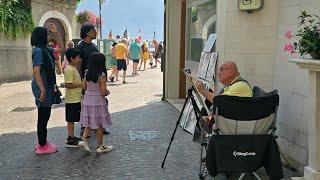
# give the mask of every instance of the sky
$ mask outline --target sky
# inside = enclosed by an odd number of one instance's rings
[[[103,38],[107,38],[111,28],[114,39],[116,35],[120,35],[122,37],[124,32],[127,26],[129,34],[129,38],[134,38],[138,36],[140,27],[142,34],[142,38],[149,40],[153,38],[154,30],[156,33],[156,39],[163,40],[163,17],[164,9],[163,0],[106,0],[102,7],[103,33]],[[88,10],[99,16],[99,0],[83,0],[78,6],[76,10],[77,13],[84,10]]]

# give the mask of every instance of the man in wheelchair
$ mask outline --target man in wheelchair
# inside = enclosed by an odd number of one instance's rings
[[[219,82],[223,84],[224,88],[218,93],[211,91],[205,89],[205,85],[199,81],[196,84],[198,90],[206,99],[206,104],[210,106],[212,106],[213,98],[217,95],[227,95],[231,96],[248,97],[252,97],[253,95],[252,89],[249,83],[241,77],[237,67],[236,63],[232,61],[225,61],[220,67],[217,74],[218,76]],[[203,118],[205,129],[206,127],[207,131],[211,132],[214,121],[212,121],[212,116],[204,116]]]
[[[270,179],[281,179],[283,176],[279,150],[273,134],[275,130],[277,109],[279,104],[279,96],[276,90],[269,93],[263,92],[260,88],[256,87],[252,88],[246,80],[242,79],[235,63],[231,61],[227,61],[222,64],[218,71],[218,79],[225,86],[219,93],[211,92],[205,89],[205,86],[200,82],[196,83],[197,88],[200,93],[205,96],[207,100],[206,105],[209,101],[213,109],[213,116],[206,116],[200,121],[201,127],[207,133],[203,133],[208,141],[204,141],[200,144],[207,149],[203,159],[202,148],[201,147],[200,172],[199,177],[203,178],[206,171],[202,167],[202,162],[206,164],[206,168],[211,176],[215,176],[220,173],[241,173],[239,180],[243,179],[246,173],[252,173],[257,179],[261,178],[254,172],[259,168],[264,167]]]

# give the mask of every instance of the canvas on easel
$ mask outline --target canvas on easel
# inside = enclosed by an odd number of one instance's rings
[[[210,53],[206,52],[202,52],[197,75],[186,75],[190,85],[191,84],[194,87],[195,91],[193,94],[198,107],[199,107],[200,110],[203,106],[204,107],[208,113],[209,115],[210,113],[204,102],[205,98],[198,92],[194,83],[196,81],[200,81],[205,85],[207,89],[211,87],[214,83],[215,79],[215,76],[216,64],[218,56],[216,52],[212,52]],[[193,135],[195,130],[196,124],[197,122],[194,114],[194,110],[191,101],[189,101],[186,106],[186,107],[183,111],[183,113],[181,119],[180,126],[185,130]]]

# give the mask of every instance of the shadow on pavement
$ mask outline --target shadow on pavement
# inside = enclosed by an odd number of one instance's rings
[[[0,134],[0,179],[72,179],[198,179],[198,161],[200,150],[200,145],[192,141],[192,137],[180,128],[177,131],[166,161],[164,169],[160,167],[178,118],[179,112],[166,102],[158,101],[153,101],[144,106],[123,111],[117,112],[111,114],[113,123],[110,135],[104,135],[104,143],[114,145],[114,150],[106,154],[97,155],[95,152],[96,146],[94,131],[91,132],[91,137],[89,140],[89,145],[93,153],[87,156],[83,152],[76,148],[64,148],[66,137],[66,127],[53,127],[48,129],[48,139],[59,146],[59,151],[54,154],[37,156],[35,153],[36,132],[30,132],[26,133],[22,132]],[[131,140],[128,132],[135,133],[147,132],[149,131],[156,132],[158,138],[143,139],[145,136],[139,136],[136,140]],[[76,135],[79,135],[79,126],[77,124]]]

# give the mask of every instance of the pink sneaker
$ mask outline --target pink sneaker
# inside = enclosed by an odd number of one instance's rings
[[[53,147],[54,148],[58,149],[58,146],[52,143],[51,143],[47,140],[48,145]],[[38,142],[37,144],[36,142],[35,150],[40,147],[41,147]]]
[[[50,143],[47,139],[48,146],[52,147],[53,148],[58,149],[58,146],[52,143]]]
[[[57,147],[56,147],[51,144],[51,145],[47,142],[45,146],[42,147],[39,145],[36,146],[36,154],[38,155],[49,154],[54,153],[58,151]]]

